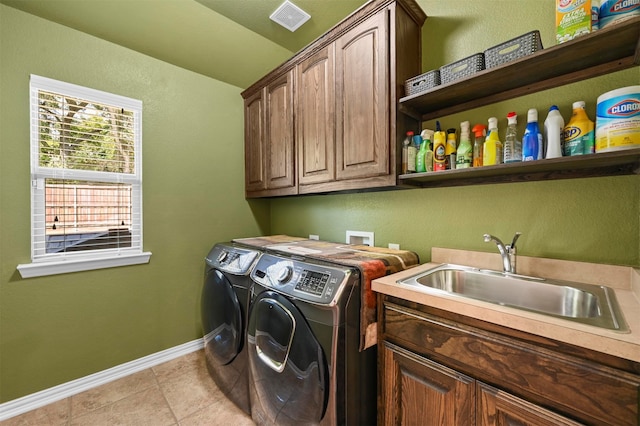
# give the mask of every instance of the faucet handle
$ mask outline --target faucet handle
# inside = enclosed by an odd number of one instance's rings
[[[509,249],[515,251],[516,245],[516,243],[521,234],[521,232],[516,232],[510,245],[509,244]]]

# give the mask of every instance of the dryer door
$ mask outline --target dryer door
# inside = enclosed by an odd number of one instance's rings
[[[307,424],[318,423],[324,415],[327,406],[329,382],[327,362],[323,350],[302,314],[289,299],[272,291],[264,291],[253,301],[247,329],[249,358],[251,373],[250,383],[252,416],[260,423],[291,424]]]
[[[233,361],[242,348],[243,331],[242,314],[242,307],[230,281],[218,269],[212,269],[206,274],[201,303],[201,312],[205,345],[208,357],[212,359],[216,364],[225,365]]]

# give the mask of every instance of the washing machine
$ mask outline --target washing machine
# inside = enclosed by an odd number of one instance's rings
[[[251,416],[258,425],[312,424],[329,425],[347,424],[354,425],[376,424],[376,346],[363,351],[359,350],[359,331],[361,278],[359,269],[297,256],[285,256],[269,253],[263,253],[250,275],[254,282],[247,331]]]
[[[250,403],[248,393],[248,372],[246,338],[246,324],[250,299],[250,289],[252,282],[250,274],[261,254],[260,251],[233,243],[218,243],[212,248],[205,259],[205,274],[201,300],[201,316],[204,335],[204,349],[206,364],[210,374],[222,392],[241,409],[250,414]]]

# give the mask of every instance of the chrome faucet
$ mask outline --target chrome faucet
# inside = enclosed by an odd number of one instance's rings
[[[516,232],[510,245],[504,245],[502,241],[498,238],[489,234],[483,234],[484,242],[488,242],[493,241],[495,242],[502,257],[503,265],[503,272],[508,273],[516,273],[516,242],[521,234],[520,232]]]

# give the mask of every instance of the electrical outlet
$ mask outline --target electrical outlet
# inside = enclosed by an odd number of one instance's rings
[[[309,239],[312,240],[319,240],[319,235],[311,234],[309,234]]]
[[[366,231],[356,231],[346,230],[346,243],[349,244],[363,245],[374,246],[374,233]]]
[[[395,243],[389,243],[388,246],[389,249],[399,250],[400,249],[400,245]]]

